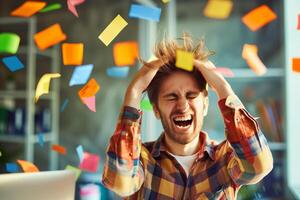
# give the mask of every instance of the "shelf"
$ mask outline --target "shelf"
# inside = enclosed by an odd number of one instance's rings
[[[0,99],[7,97],[9,97],[17,99],[24,99],[28,98],[27,92],[22,90],[10,90],[12,91],[6,90],[0,90]],[[53,99],[55,95],[55,93],[50,91],[49,93],[44,95],[40,96],[40,99]],[[35,92],[36,91],[33,91],[33,95]]]
[[[280,78],[284,77],[285,72],[284,69],[278,68],[274,68],[268,69],[266,73],[264,75],[260,76],[256,75],[251,69],[246,69],[246,68],[244,69],[231,69],[234,74],[234,77],[227,77],[227,79],[231,80],[242,79],[240,78],[245,78],[245,80],[247,80],[246,78],[252,78],[256,79],[267,78]]]
[[[285,143],[275,142],[268,142],[268,144],[271,150],[274,151],[286,150],[286,144]]]
[[[7,135],[3,134],[5,135],[0,135],[0,142],[4,142],[19,143],[25,143],[26,136],[25,138],[25,136],[11,135]],[[50,141],[51,141],[51,132],[47,132],[49,133],[43,133],[44,135],[44,140],[45,142]],[[38,137],[38,135],[34,135],[34,143],[38,143],[39,142]]]

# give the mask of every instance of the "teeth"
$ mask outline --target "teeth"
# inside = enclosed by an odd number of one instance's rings
[[[177,117],[175,117],[174,120],[177,121],[184,121],[191,120],[192,119],[191,115],[187,115],[189,116]]]

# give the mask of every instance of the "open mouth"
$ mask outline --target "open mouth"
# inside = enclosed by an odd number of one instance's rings
[[[187,115],[189,116],[185,116],[175,117],[174,116],[173,121],[176,126],[180,128],[185,128],[191,125],[193,120],[193,119],[192,115]]]

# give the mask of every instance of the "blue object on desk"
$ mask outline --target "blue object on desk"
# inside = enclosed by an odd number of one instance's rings
[[[23,68],[24,68],[24,65],[23,64],[17,56],[11,56],[7,57],[4,57],[2,60],[3,62],[6,66],[11,72],[14,72]]]
[[[6,163],[6,171],[9,172],[14,173],[19,171],[19,168],[17,164],[15,163]]]
[[[147,20],[154,21],[158,22],[160,20],[161,10],[160,8],[154,7],[143,6],[143,5],[132,4],[130,8],[129,17],[136,18],[138,18]]]

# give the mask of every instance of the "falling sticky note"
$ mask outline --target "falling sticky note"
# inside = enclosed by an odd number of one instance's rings
[[[59,3],[53,3],[47,6],[38,12],[43,13],[48,12],[60,9],[61,7],[62,9],[62,5]]]
[[[158,22],[160,20],[161,10],[160,8],[155,7],[143,6],[145,5],[132,4],[130,8],[129,15],[129,17],[143,19],[147,20],[154,21]]]
[[[191,52],[187,52],[182,50],[177,50],[176,53],[176,64],[175,62],[176,67],[183,69],[187,71],[192,71],[193,69],[193,64],[194,60],[193,55]]]
[[[65,99],[60,109],[60,112],[63,112],[68,104],[69,102],[69,100],[67,99]]]
[[[129,24],[119,15],[117,15],[113,20],[102,32],[98,37],[107,47],[113,39]]]
[[[99,91],[100,87],[96,80],[92,78],[78,93],[78,95],[79,95],[81,99],[85,97],[90,97],[95,96],[98,91]]]
[[[217,71],[226,77],[234,77],[234,74],[232,70],[228,68],[224,67],[219,67],[215,69]]]
[[[81,163],[84,157],[84,151],[82,145],[78,145],[80,146],[77,146],[76,151],[80,161]]]
[[[69,165],[67,165],[65,169],[66,170],[72,171],[75,172],[76,176],[76,181],[78,179],[81,173],[81,170],[79,168]]]
[[[266,73],[267,72],[267,68],[266,67],[262,62],[258,56],[258,49],[256,45],[246,44],[244,44],[242,53],[242,57],[244,58],[251,69],[258,75],[262,75]]]
[[[44,138],[44,134],[42,133],[38,133],[38,141],[41,147],[42,146],[43,148],[44,144],[44,140],[45,142]]]
[[[6,163],[6,171],[9,172],[14,173],[19,171],[19,168],[17,164],[15,163]]]
[[[262,27],[269,23],[277,18],[276,13],[275,13],[266,5],[262,5],[254,9],[242,17],[242,22],[252,31],[256,31]]]
[[[39,172],[39,170],[33,163],[23,160],[17,160],[17,161],[25,173],[34,172]]]
[[[167,3],[171,0],[162,0],[163,3]]]
[[[134,65],[136,59],[139,55],[138,45],[137,42],[133,41],[127,41],[125,42],[121,42],[114,44],[113,49],[114,61],[117,66],[123,66]]]
[[[226,19],[230,15],[233,5],[233,4],[232,0],[209,0],[205,6],[203,14],[207,17],[217,19]]]
[[[49,88],[51,79],[54,78],[59,78],[61,75],[58,73],[46,73],[48,74],[44,74],[39,81],[37,85],[35,96],[35,102],[37,102],[40,96],[44,94],[48,94],[49,92]]]
[[[83,53],[84,47],[83,43],[64,43],[62,44],[62,48],[63,64],[66,65],[81,65],[83,61]]]
[[[94,66],[93,64],[87,64],[89,65],[84,65],[75,67],[74,71],[73,72],[72,76],[69,83],[69,86],[80,85],[82,85],[86,83],[90,77],[91,74]]]
[[[292,70],[295,72],[300,72],[300,58],[293,58],[292,61]]]
[[[98,155],[89,153],[88,152],[84,152],[84,157],[82,161],[79,166],[80,169],[90,172],[97,172],[99,163],[99,159],[100,160]]]
[[[29,17],[33,15],[42,9],[46,6],[46,2],[38,1],[26,1],[19,7],[13,11],[11,13],[12,16],[25,17]]]
[[[140,104],[141,109],[144,110],[152,110],[153,108],[150,101],[148,100],[150,99],[143,99]]]
[[[8,57],[4,57],[2,60],[3,62],[6,66],[11,72],[14,72],[23,68],[24,68],[24,66],[22,62],[21,62],[17,56],[10,56]]]
[[[298,26],[297,24],[297,29],[300,30],[300,14],[298,14],[298,24],[297,22]]]
[[[71,1],[72,0],[67,0],[67,2],[68,8],[71,13],[77,17],[79,17],[75,6]]]
[[[62,146],[57,144],[53,144],[51,147],[52,150],[64,155],[66,155],[66,151],[65,147]]]
[[[96,112],[96,108],[95,103],[96,105],[96,100],[95,96],[90,96],[92,97],[83,97],[82,100],[83,102],[91,111]]]
[[[67,37],[63,32],[60,25],[57,23],[45,29],[34,35],[34,39],[36,43],[40,50],[44,50],[48,48],[65,40],[66,40]]]
[[[15,54],[17,52],[20,42],[20,38],[17,34],[13,33],[0,33],[0,53],[6,53]]]
[[[128,76],[129,68],[130,67],[111,67],[107,69],[106,72],[108,76],[113,77],[119,78],[123,78]]]

